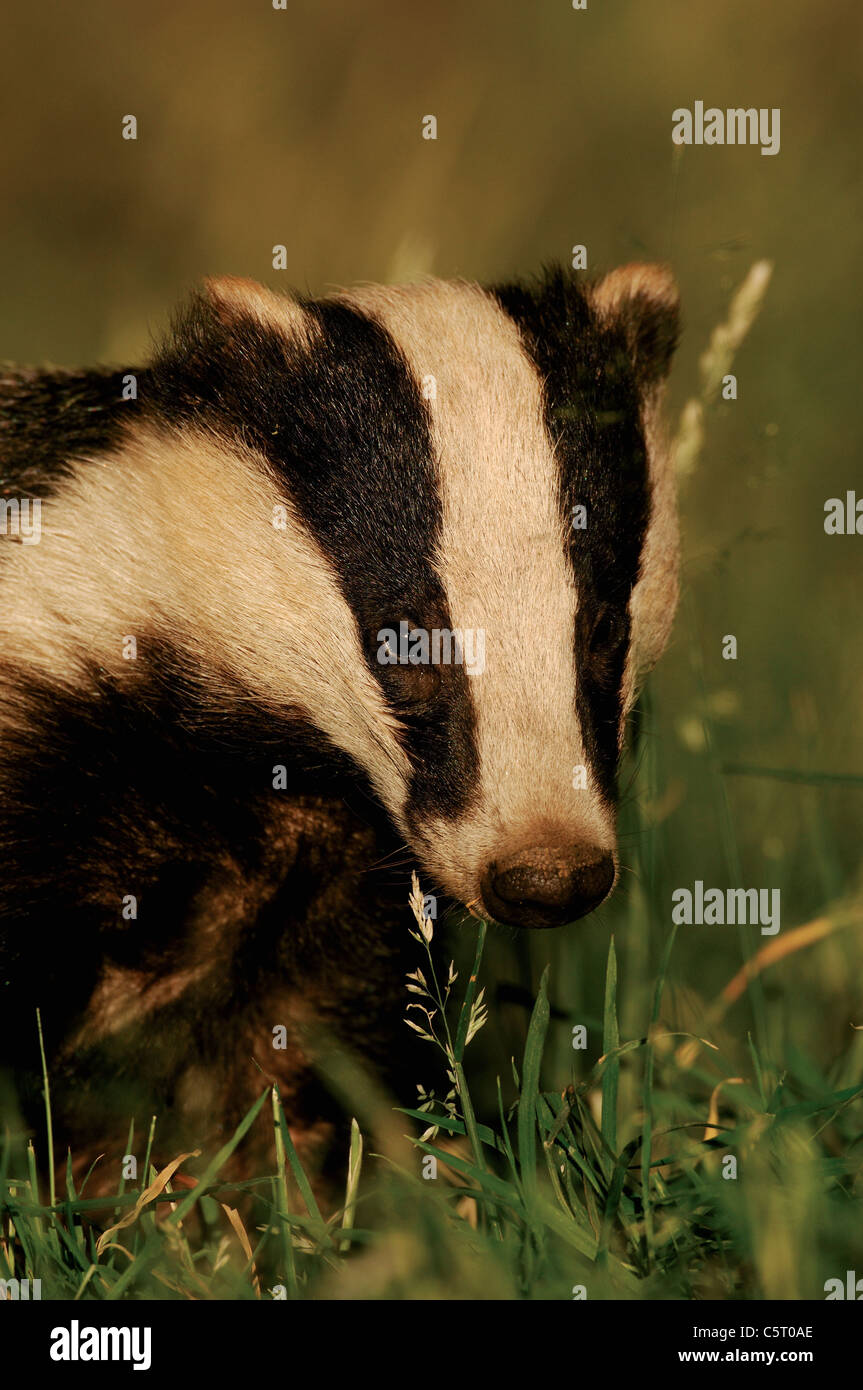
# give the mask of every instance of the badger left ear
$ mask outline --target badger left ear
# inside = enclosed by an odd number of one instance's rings
[[[227,275],[205,278],[195,297],[198,310],[206,319],[227,328],[238,322],[257,320],[265,329],[278,331],[292,340],[306,340],[311,332],[310,322],[299,300],[286,293],[278,293],[251,279]]]
[[[588,291],[595,311],[601,321],[622,329],[640,385],[648,391],[662,383],[668,373],[679,335],[679,294],[673,275],[667,266],[653,264],[633,263],[613,270]]]
[[[226,323],[241,314],[261,317],[265,309],[270,309],[280,301],[273,292],[252,279],[228,275],[206,277],[203,281],[200,293],[201,299],[216,316]]]

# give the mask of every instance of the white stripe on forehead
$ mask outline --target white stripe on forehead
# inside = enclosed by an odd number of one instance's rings
[[[576,829],[597,844],[611,845],[610,820],[588,775],[588,792],[572,789],[573,766],[584,760],[575,703],[574,624],[577,596],[566,556],[557,464],[545,425],[540,377],[522,345],[517,327],[490,295],[471,283],[433,282],[401,288],[369,287],[338,297],[377,318],[399,345],[419,382],[434,377],[430,405],[442,503],[442,531],[437,567],[448,598],[452,627],[485,630],[486,670],[468,681],[477,723],[481,802],[445,850],[475,869],[484,855],[499,852],[502,834],[530,838],[531,830]],[[441,821],[430,836],[433,847],[442,837],[450,843],[453,828]]]

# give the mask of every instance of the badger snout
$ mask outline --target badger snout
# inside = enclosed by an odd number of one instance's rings
[[[549,928],[559,926],[585,916],[598,907],[611,891],[615,878],[615,865],[611,854],[597,847],[581,846],[564,849],[553,849],[542,846],[523,849],[489,864],[482,881],[482,901],[488,913],[499,922],[526,928]]]

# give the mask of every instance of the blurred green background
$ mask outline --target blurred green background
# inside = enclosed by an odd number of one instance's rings
[[[396,280],[427,272],[491,280],[531,272],[585,242],[592,273],[635,258],[668,260],[680,282],[686,327],[668,398],[671,427],[698,383],[698,357],[753,260],[769,258],[776,266],[763,311],[736,362],[740,399],[709,407],[705,452],[682,498],[685,596],[672,645],[651,685],[632,803],[623,809],[623,855],[632,867],[612,905],[565,933],[494,937],[496,976],[532,991],[545,960],[553,960],[552,1003],[559,1011],[548,1084],[563,1084],[587,1065],[569,1046],[570,1021],[598,1021],[609,930],[618,942],[624,1035],[643,1033],[675,886],[781,887],[783,933],[858,891],[863,785],[817,785],[722,773],[724,763],[847,775],[863,773],[861,620],[863,615],[863,538],[824,535],[824,500],[863,486],[860,437],[861,9],[856,0],[717,3],[599,3],[577,13],[566,0],[334,4],[167,0],[137,6],[45,0],[38,7],[3,6],[0,177],[0,358],[34,362],[138,361],[180,296],[204,274],[232,273],[310,292],[360,280]],[[722,1023],[746,1073],[746,1034],[755,1027],[766,1056],[786,1063],[803,1053],[821,1075],[861,1072],[863,1007],[863,944],[855,929],[843,931],[766,971],[760,1024],[745,997]],[[698,1031],[713,998],[763,938],[721,928],[682,928],[672,960],[663,1016]],[[707,105],[781,108],[781,153],[764,158],[757,147],[673,148],[671,111],[700,99]],[[477,1046],[496,1069],[519,1045],[526,1008],[501,997]],[[121,118],[137,116],[138,142],[121,139]],[[724,634],[737,635],[738,661],[721,659]],[[423,115],[437,116],[438,141],[421,139]],[[275,243],[287,245],[287,271],[271,269]],[[593,1028],[588,1061],[601,1050]]]

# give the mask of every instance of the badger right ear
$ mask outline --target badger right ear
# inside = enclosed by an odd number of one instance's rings
[[[679,294],[673,275],[668,267],[654,264],[632,263],[612,271],[590,289],[589,296],[599,320],[622,328],[640,385],[646,392],[660,385],[667,376],[679,336]]]

